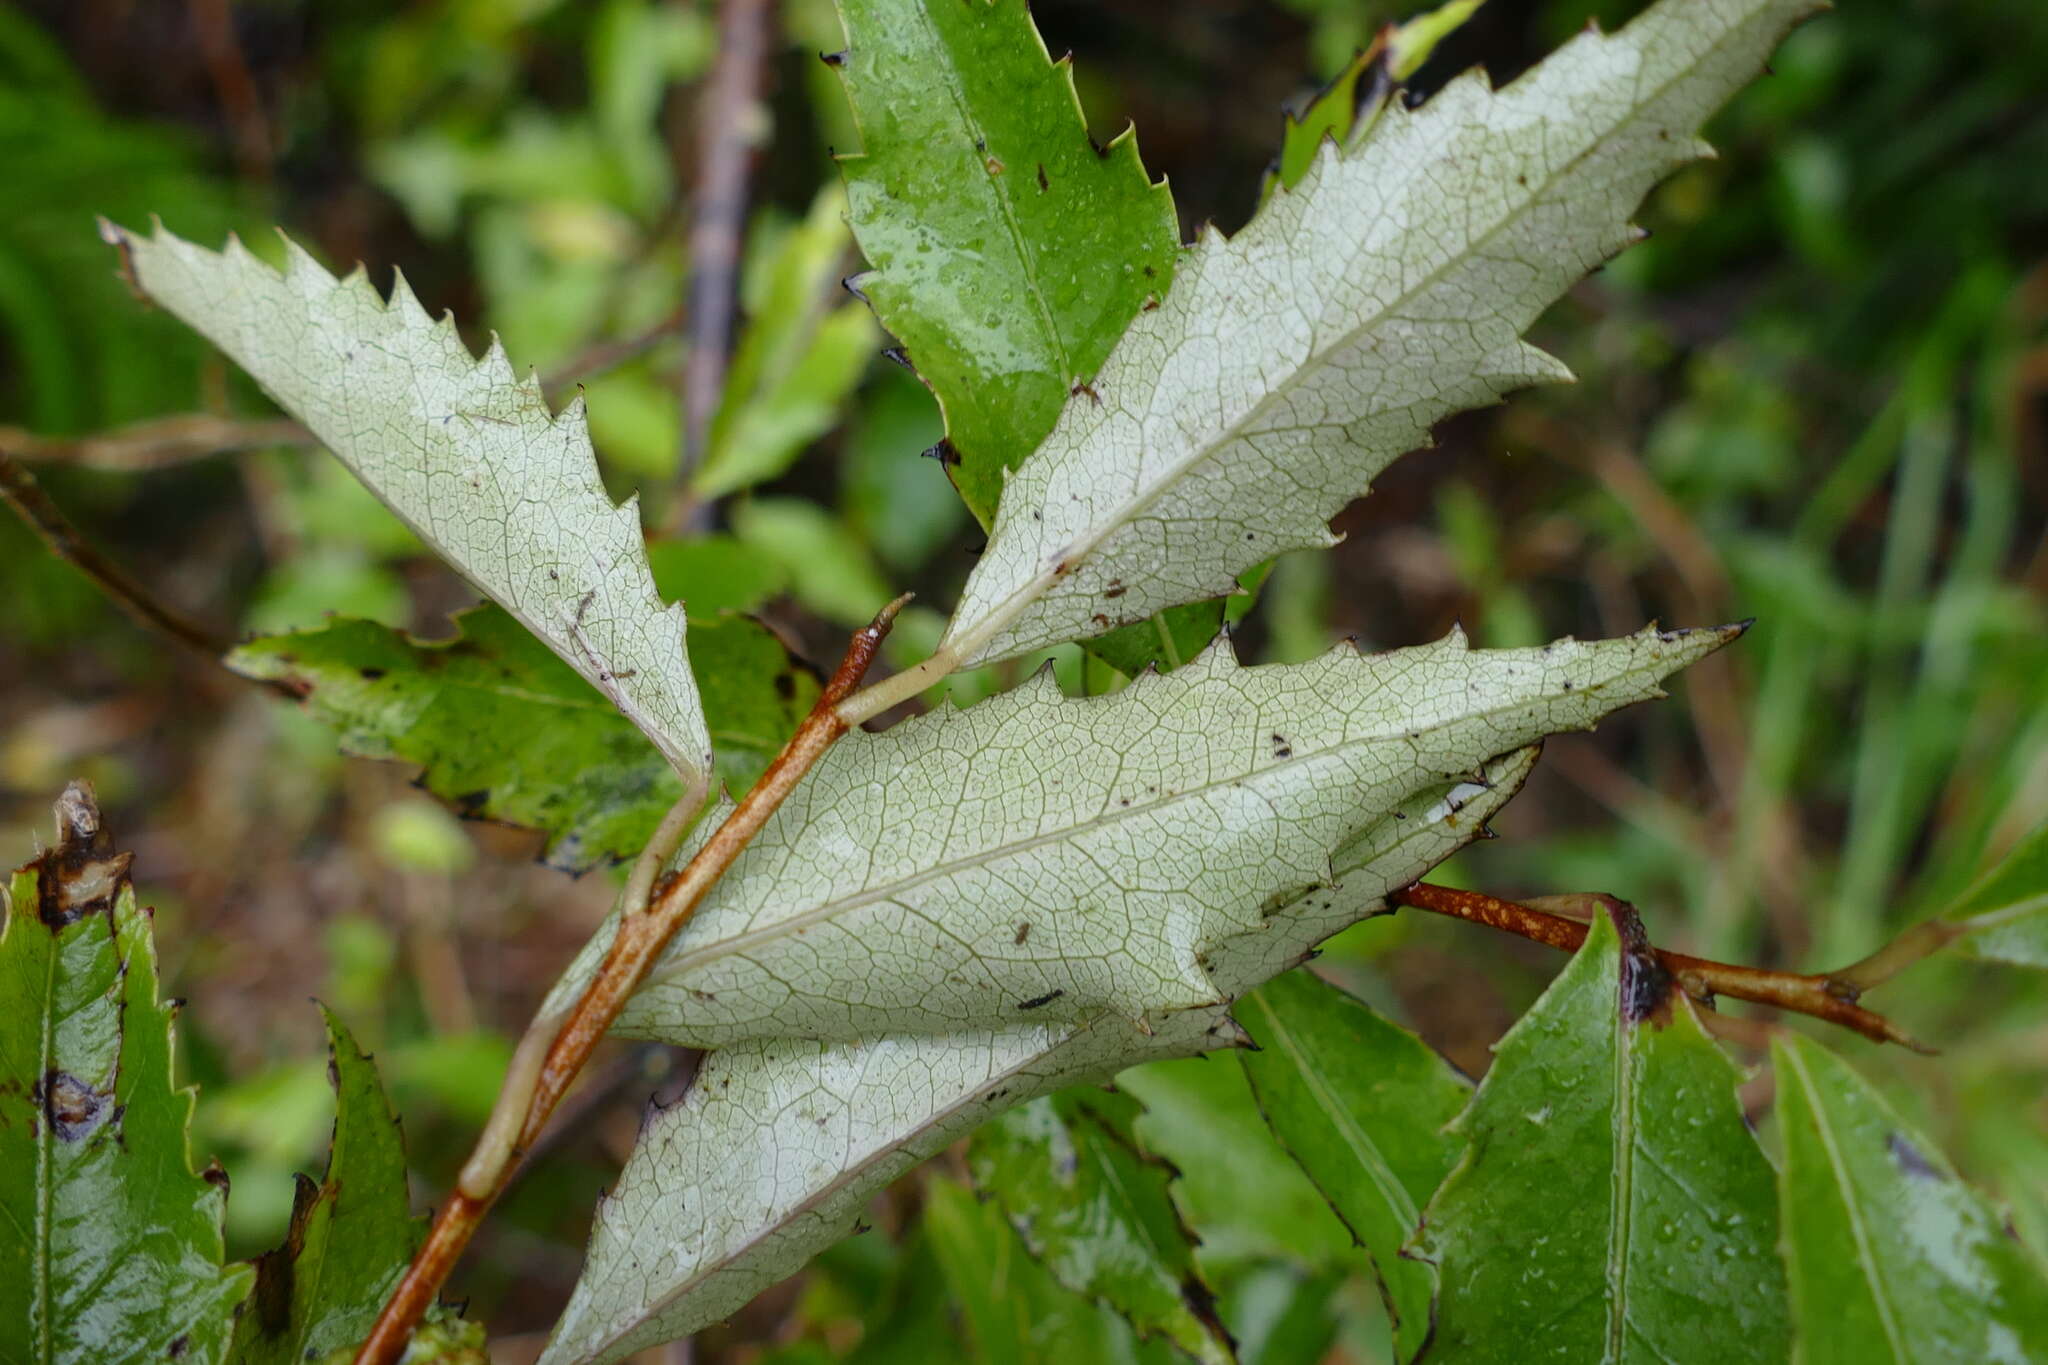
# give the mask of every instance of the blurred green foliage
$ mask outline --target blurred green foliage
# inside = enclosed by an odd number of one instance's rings
[[[1431,638],[1459,617],[1487,644],[1756,616],[1750,638],[1690,677],[1686,707],[1631,713],[1593,741],[1563,740],[1487,843],[1441,875],[1505,892],[1616,891],[1639,905],[1660,944],[1801,968],[1841,964],[1947,905],[2048,816],[2048,185],[2048,8],[1999,0],[1861,0],[1805,27],[1711,132],[1722,156],[1680,173],[1643,212],[1654,234],[1556,308],[1536,337],[1589,382],[1446,424],[1442,453],[1391,470],[1332,555],[1283,559],[1237,628],[1247,655],[1297,659],[1348,632],[1378,646]],[[982,536],[934,459],[939,413],[838,279],[856,268],[829,151],[858,145],[844,90],[814,54],[843,46],[829,3],[790,0],[761,125],[736,354],[707,459],[685,485],[676,432],[691,118],[717,38],[710,6],[643,0],[232,5],[232,42],[205,60],[181,10],[83,1],[0,6],[0,449],[191,411],[262,415],[262,401],[179,327],[128,302],[92,219],[164,220],[199,241],[279,220],[338,260],[402,266],[428,305],[495,332],[564,399],[580,382],[612,487],[640,491],[654,525],[688,499],[711,506],[717,540],[655,546],[664,592],[693,584],[692,611],[757,611],[812,659],[898,590],[923,592],[894,645],[929,644]],[[0,828],[29,828],[65,776],[91,774],[160,896],[167,971],[194,1004],[180,1030],[203,1095],[195,1145],[231,1170],[230,1248],[252,1252],[283,1233],[294,1170],[316,1168],[330,1111],[310,994],[321,994],[377,1053],[425,1187],[444,1187],[504,1068],[505,1042],[588,925],[504,874],[458,916],[442,829],[379,813],[405,798],[333,759],[327,735],[133,630],[11,520],[0,521]],[[37,474],[93,538],[221,632],[317,627],[330,611],[441,639],[470,595],[326,457],[293,448],[112,471],[53,446]],[[1338,74],[1378,25],[1418,6],[1338,0],[1114,6],[1042,0],[1034,12],[1054,54],[1073,46],[1093,133],[1105,143],[1134,118],[1151,173],[1171,176],[1183,223],[1241,221],[1283,133],[1276,105]],[[909,1182],[863,1236],[702,1344],[713,1359],[1149,1359],[1163,1354],[1033,1266],[998,1212],[945,1179]],[[1264,1126],[1238,1067],[1210,1059],[1133,1073],[1140,1139],[1183,1169],[1176,1193],[1244,1360],[1385,1359],[1390,1335],[1366,1259]],[[2048,1066],[2039,978],[1938,957],[1879,1002],[1946,1056],[1859,1055],[1858,1068],[2005,1206],[2035,1247],[2048,1242]],[[1557,963],[1406,915],[1347,932],[1322,966],[1472,1071]],[[618,1110],[535,1165],[461,1284],[505,1331],[542,1328],[576,1272],[590,1204],[661,1067],[624,1068]],[[1424,89],[1478,60],[1503,81],[1587,21],[1625,19],[1629,3],[1492,0],[1423,70]],[[477,961],[469,1015],[443,1013],[428,973],[449,959]],[[1064,649],[1055,666],[1070,689],[1114,685],[1108,665]],[[516,864],[539,847],[479,828],[479,869]],[[1023,674],[962,680],[965,698]]]

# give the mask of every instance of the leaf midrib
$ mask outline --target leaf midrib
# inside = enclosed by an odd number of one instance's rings
[[[1893,1317],[1868,1230],[1856,1194],[1848,1182],[1848,1168],[1819,1090],[1802,1059],[1789,1047],[1780,1048],[1778,1056],[1791,1065],[1805,1093],[1816,1136],[1827,1153],[1830,1171],[1855,1245],[1857,1262],[1896,1365],[1910,1365],[1910,1360]]]
[[[1418,731],[1398,727],[1351,738],[1259,768],[1115,808],[1109,808],[1055,830],[981,849],[814,907],[774,923],[717,940],[694,952],[684,952],[648,973],[640,989],[682,976],[712,962],[740,955],[759,944],[773,942],[851,911],[888,901],[903,892],[964,871],[1070,840],[1083,833],[1112,826],[1221,789],[1242,785],[1356,749],[1442,731],[1452,725],[1481,720],[1528,705],[1539,697],[1525,697],[1461,714]],[[1578,687],[1573,694],[1592,697],[1622,684],[1641,673],[1657,671],[1658,661],[1653,660],[1601,680]]]
[[[1315,353],[1209,441],[1199,444],[1188,458],[1175,462],[1147,489],[1123,504],[1095,530],[1072,543],[1055,559],[1055,568],[1045,568],[1001,601],[953,647],[959,656],[967,659],[1010,626],[1029,606],[1192,472],[1215,453],[1233,444],[1284,396],[1291,396],[1305,375],[1321,371],[1330,358],[1434,288],[1448,272],[1475,256],[1484,246],[1521,219],[1557,183],[1577,171],[1583,163],[1651,105],[1706,64],[1706,59],[1679,67],[1675,76],[1627,106],[1626,113],[1608,124],[1597,137],[1588,140],[1577,154],[1542,180],[1480,234],[1468,238],[1461,250],[1452,252],[1410,289]],[[1323,154],[1315,164],[1336,166],[1351,161],[1351,156]],[[1744,27],[1738,23],[1711,50],[1718,53]],[[1282,193],[1303,193],[1300,186]],[[1021,506],[1011,516],[1021,516]]]

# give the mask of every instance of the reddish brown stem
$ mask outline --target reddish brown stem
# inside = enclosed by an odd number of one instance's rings
[[[1891,1042],[1925,1054],[1933,1051],[1878,1014],[1856,1004],[1856,986],[1828,974],[1795,974],[1722,963],[1659,949],[1654,951],[1660,963],[1692,998],[1708,1004],[1717,996],[1728,996],[1804,1014],[1844,1027],[1877,1042]],[[1418,882],[1388,896],[1390,902],[1481,924],[1565,951],[1577,951],[1588,933],[1587,923],[1481,893]],[[1619,906],[1611,896],[1590,899]]]
[[[519,1135],[509,1149],[470,1169],[437,1213],[429,1235],[355,1356],[355,1365],[392,1365],[489,1209],[591,1053],[674,933],[686,923],[706,894],[812,766],[848,728],[835,709],[857,686],[906,598],[899,599],[853,636],[847,654],[802,725],[745,798],[684,868],[658,885],[644,906],[625,905],[605,961],[555,1031],[526,1098]],[[518,1058],[507,1086],[521,1083]]]

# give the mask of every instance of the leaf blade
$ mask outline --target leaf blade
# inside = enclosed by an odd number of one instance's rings
[[[1071,1084],[1103,1079],[1139,1062],[1217,1046],[1204,1017],[1190,1012],[1149,1037],[1101,1022],[1059,1030],[1033,1024],[973,1035],[892,1038],[857,1044],[757,1043],[716,1050],[681,1103],[651,1115],[610,1199],[601,1205],[584,1273],[551,1338],[545,1362],[609,1361],[716,1321],[850,1231],[875,1191],[1003,1108]],[[1275,930],[1225,944],[1214,961],[1218,981],[1240,991],[1299,960],[1308,945],[1384,905],[1381,897],[1462,846],[1519,787],[1535,760],[1525,749],[1489,766],[1482,786],[1446,785],[1419,798],[1339,852],[1332,862],[1343,875],[1340,894],[1309,897],[1275,916]],[[799,1107],[812,1124],[788,1129],[815,1140],[778,1152],[762,1118]],[[721,1210],[713,1190],[743,1195]],[[652,1266],[639,1255],[651,1245],[662,1249]]]
[[[1468,73],[1416,112],[1390,107],[1355,153],[1326,146],[1297,190],[1277,194],[1235,239],[1206,234],[1183,258],[1160,308],[1139,314],[1086,394],[1071,400],[1048,439],[1010,479],[993,530],[938,652],[948,666],[976,666],[1146,619],[1168,607],[1228,592],[1238,572],[1282,552],[1332,544],[1326,522],[1396,456],[1425,443],[1431,422],[1532,383],[1569,377],[1557,361],[1521,340],[1521,331],[1573,281],[1634,239],[1625,217],[1654,181],[1705,150],[1691,130],[1753,74],[1810,0],[1659,4],[1612,38],[1588,32],[1497,94]]]
[[[1841,1059],[1808,1038],[1788,1034],[1773,1042],[1785,1160],[1778,1179],[1795,1325],[1795,1361],[1808,1365],[1830,1362],[2039,1359],[2048,1354],[2048,1269],[2004,1228],[1987,1200],[1962,1182],[1935,1146],[1899,1118],[1874,1088]]]
[[[237,1319],[234,1349],[235,1365],[292,1365],[356,1345],[369,1330],[384,1299],[412,1259],[424,1230],[411,1211],[402,1138],[374,1065],[336,1015],[326,1011],[331,1080],[337,1097],[334,1135],[325,1177],[317,1186],[302,1178],[286,1244],[257,1260],[253,1310]]]
[[[186,1150],[193,1094],[173,1084],[170,1007],[159,1002],[150,913],[138,907],[128,876],[129,855],[115,852],[88,791],[75,783],[58,803],[59,842],[14,875],[0,937],[0,1137],[0,1265],[0,1360],[88,1362],[105,1359],[107,1349],[205,1362],[223,1359],[235,1310],[251,1290],[247,1269],[223,1266],[224,1179],[193,1173]]]
[[[520,379],[496,341],[481,361],[470,354],[448,318],[431,321],[400,275],[387,302],[358,270],[339,281],[287,238],[285,271],[272,270],[232,238],[218,254],[182,240],[159,225],[145,238],[103,221],[102,234],[119,249],[136,289],[213,341],[314,434],[409,527],[608,697],[652,740],[688,784],[704,779],[711,767],[711,747],[686,650],[683,608],[662,604],[649,571],[635,501],[614,505],[599,478],[580,398],[555,415],[531,375]]]
[[[228,666],[247,676],[283,682],[300,691],[303,705],[336,731],[343,751],[359,756],[418,764],[428,789],[467,815],[540,829],[551,836],[545,860],[569,872],[634,856],[684,790],[681,779],[629,719],[501,609],[491,605],[456,614],[454,637],[429,642],[369,621],[337,620],[316,629],[248,640],[228,655]],[[694,622],[692,659],[709,731],[717,740],[716,772],[738,789],[750,784],[795,727],[819,691],[815,675],[793,662],[771,631],[746,617],[727,616]]]
[[[1471,1085],[1420,1039],[1386,1021],[1365,1004],[1304,970],[1278,977],[1244,999],[1238,1017],[1262,1050],[1239,1058],[1269,1126],[1372,1257],[1393,1326],[1397,1359],[1413,1358],[1431,1332],[1436,1276],[1426,1263],[1400,1258],[1400,1249],[1420,1224],[1421,1211],[1455,1163],[1461,1145],[1444,1131],[1470,1099]]]
[[[1165,293],[1180,245],[1170,193],[1148,179],[1129,130],[1099,150],[1091,143],[1067,62],[1052,62],[1021,0],[975,5],[839,0],[848,49],[836,60],[861,132],[863,150],[841,158],[854,234],[873,269],[856,282],[940,403],[958,463],[949,470],[964,500],[985,526],[994,514],[1007,469],[1016,465],[1050,430],[1073,384],[1088,380],[1149,295]]]
[[[1728,628],[1499,651],[1472,651],[1456,630],[1437,643],[1368,657],[1345,645],[1307,664],[1242,668],[1223,642],[1174,674],[1147,676],[1109,697],[1065,699],[1050,676],[962,711],[931,712],[879,734],[852,733],[827,753],[739,857],[648,973],[614,1031],[696,1047],[766,1036],[854,1039],[886,1031],[945,1032],[1035,1020],[1075,1021],[1105,1010],[1133,1021],[1227,999],[1205,961],[1223,939],[1259,930],[1268,908],[1329,884],[1329,855],[1420,790],[1474,771],[1492,757],[1660,694],[1656,681],[1734,638]],[[569,978],[593,968],[600,935]],[[1142,865],[1126,887],[1106,872]]]
[[[1195,1266],[1191,1234],[1181,1221],[1167,1188],[1175,1170],[1142,1148],[1131,1131],[1140,1106],[1125,1093],[1078,1088],[1039,1099],[1009,1111],[977,1132],[969,1147],[969,1166],[977,1190],[994,1199],[1033,1256],[1066,1288],[1112,1308],[1144,1336],[1161,1335],[1196,1360],[1226,1365],[1234,1358],[1227,1333],[1215,1316],[1212,1299]]]
[[[1573,960],[1496,1048],[1495,1061],[1454,1130],[1468,1141],[1463,1160],[1431,1200],[1414,1250],[1437,1266],[1441,1285],[1431,1361],[1478,1361],[1546,1354],[1575,1360],[1733,1362],[1783,1358],[1788,1339],[1783,1272],[1775,1256],[1776,1212],[1771,1168],[1747,1128],[1734,1090],[1740,1074],[1701,1028],[1689,1000],[1663,982],[1662,1021],[1641,992],[1659,970],[1645,949],[1628,948],[1602,916]]]
[[[2027,967],[2048,968],[2048,824],[2043,825],[2027,837],[1944,912],[1942,917],[1968,929],[1958,948],[1971,956]]]

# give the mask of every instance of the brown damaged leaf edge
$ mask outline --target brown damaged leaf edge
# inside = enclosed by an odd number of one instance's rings
[[[112,838],[100,814],[92,788],[82,781],[69,784],[55,803],[58,843],[31,863],[38,871],[38,915],[44,926],[59,931],[89,914],[110,913],[128,882],[133,853],[114,850]]]
[[[538,1016],[515,1051],[498,1104],[448,1200],[438,1210],[428,1236],[355,1355],[355,1365],[394,1365],[454,1264],[591,1053],[670,939],[689,919],[705,895],[823,753],[850,728],[837,709],[854,692],[910,594],[904,594],[853,635],[847,653],[801,726],[737,807],[683,869],[656,880],[659,865],[674,851],[693,809],[673,811],[626,886],[616,933],[604,961],[578,1000],[561,1014]]]
[[[1651,947],[1635,908],[1614,897],[1598,893],[1569,899],[1598,906],[1608,914],[1623,938],[1623,1012],[1633,1023],[1668,1016],[1669,987],[1675,984],[1700,1005],[1711,1009],[1718,996],[1741,999],[1807,1015],[1847,1028],[1873,1041],[1895,1044],[1929,1056],[1935,1052],[1884,1017],[1856,1003],[1859,990],[1834,974],[1795,974],[1727,964]],[[1582,946],[1589,929],[1584,921],[1480,893],[1418,882],[1391,894],[1388,902],[1466,920],[1570,952]]]

